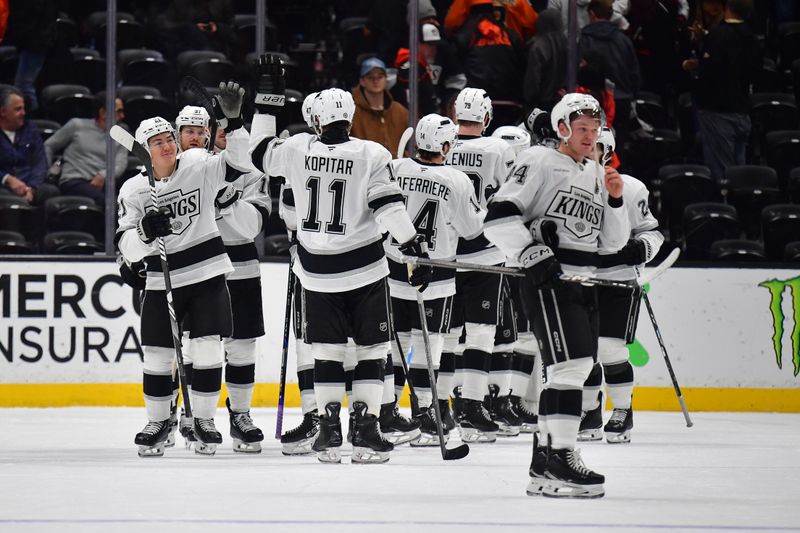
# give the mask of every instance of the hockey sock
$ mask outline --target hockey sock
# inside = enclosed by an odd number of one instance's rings
[[[192,384],[192,405],[193,415],[197,418],[213,418],[216,412],[220,392],[222,376],[222,367],[200,368],[195,363],[193,371]]]
[[[582,409],[584,412],[593,410],[598,406],[600,399],[600,391],[602,387],[602,382],[603,378],[601,365],[598,363],[594,363],[591,371],[584,384],[582,399]]]
[[[455,354],[451,352],[443,352],[441,358],[439,370],[437,378],[437,395],[440,400],[445,400],[449,399],[453,386],[455,367]]]
[[[172,398],[172,391],[174,351],[166,348],[148,346],[144,346],[143,385],[144,399],[147,415],[149,421],[162,421],[170,418],[170,406]]]
[[[634,375],[633,368],[629,361],[625,361],[619,363],[608,365],[603,365],[605,370],[608,393],[614,408],[627,409],[631,407]]]
[[[533,412],[537,412],[540,398],[544,385],[542,362],[542,356],[536,356],[533,362],[533,370],[523,395],[523,400],[525,400],[529,408]]]
[[[367,404],[367,412],[376,416],[380,414],[381,401],[383,396],[384,390],[383,382],[386,363],[385,359],[377,359],[373,360],[363,360],[358,362],[353,372],[351,404],[360,401]]]
[[[491,353],[483,351],[469,348],[464,350],[462,358],[464,367],[463,374],[462,396],[466,399],[482,401],[487,392]]]
[[[382,405],[396,402],[395,401],[395,385],[394,368],[391,354],[388,354],[386,360],[383,381],[383,391],[381,403]]]
[[[495,352],[491,355],[490,362],[490,372],[488,378],[488,383],[498,387],[498,396],[502,397],[510,395],[510,384],[512,360],[512,354],[506,350],[501,352]],[[511,348],[508,345],[504,348]]]
[[[511,362],[510,393],[514,395],[522,397],[525,393],[533,370],[534,364],[533,356],[514,351]]]
[[[574,449],[579,428],[583,390],[583,385],[592,369],[593,363],[592,358],[581,358],[558,363],[548,367],[549,377],[548,388],[543,391],[542,395],[543,401],[546,405],[547,423],[547,429],[550,435],[553,448],[558,449]]]
[[[321,414],[325,413],[325,406],[331,402],[341,403],[345,392],[345,372],[343,363],[339,361],[335,361],[319,359],[315,359],[314,370],[314,391],[318,412]]]
[[[225,380],[229,398],[231,411],[238,413],[246,412],[250,410],[254,388],[255,372],[255,364],[251,364],[243,366],[234,366],[229,362],[225,368]]]
[[[316,401],[314,394],[314,360],[311,351],[311,345],[306,343],[299,339],[296,343],[297,369],[298,383],[300,392],[302,412],[305,414],[317,408]]]

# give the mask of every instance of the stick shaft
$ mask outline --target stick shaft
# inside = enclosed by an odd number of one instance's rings
[[[443,429],[443,422],[441,412],[439,406],[436,380],[431,351],[423,297],[419,292],[416,293],[420,322],[420,327],[422,331],[428,372],[432,395],[432,405],[434,409],[436,418],[435,422],[442,458],[445,459],[447,455],[447,450],[445,445]]]
[[[288,354],[289,334],[291,318],[295,278],[292,268],[292,262],[290,261],[289,266],[287,288],[287,294],[285,308],[285,316],[283,336],[283,341],[281,357],[281,367],[277,416],[276,425],[275,438],[280,439],[282,435],[282,425],[285,402],[286,379],[288,362]]]

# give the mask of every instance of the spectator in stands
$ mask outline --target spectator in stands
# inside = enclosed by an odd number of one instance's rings
[[[749,115],[749,88],[761,67],[762,60],[756,35],[744,21],[752,11],[753,5],[752,0],[728,0],[724,12],[724,20],[705,36],[699,59],[690,59],[683,62],[684,70],[697,73],[696,98],[698,110],[698,124],[705,164],[710,168],[713,176],[718,179],[723,177],[725,167],[745,164],[746,143],[750,134],[751,122]]]
[[[608,78],[614,83],[617,117],[616,138],[624,140],[632,132],[641,128],[635,118],[635,111],[632,106],[632,102],[641,86],[642,82],[638,60],[632,41],[610,20],[613,13],[613,0],[591,0],[587,8],[591,23],[582,29],[579,44],[579,55],[584,56],[587,50],[597,51],[605,59]]]
[[[9,0],[9,13],[7,23],[7,30],[3,44],[17,46],[19,57],[14,84],[24,95],[27,108],[30,112],[37,111],[38,105],[35,84],[37,78],[44,64],[47,53],[55,41],[58,10],[57,2],[50,0]]]
[[[612,13],[610,20],[612,22],[623,31],[628,31],[629,24],[625,16],[627,13],[630,0],[613,0]],[[578,33],[591,22],[590,15],[588,11],[590,0],[577,0],[576,4],[577,8],[576,16],[577,28]],[[562,23],[566,34],[568,30],[568,18],[569,0],[548,0],[547,9],[554,9],[560,12],[562,16]]]
[[[496,11],[503,17],[505,26],[519,35],[525,43],[536,33],[536,23],[538,15],[528,0],[505,0],[501,1],[483,0],[454,0],[447,13],[444,22],[445,29],[449,34],[454,34],[462,27],[469,17],[470,11],[473,5],[482,4],[493,4]]]
[[[469,17],[453,38],[462,65],[466,74],[468,86],[483,88],[493,101],[522,101],[522,78],[525,66],[525,50],[521,39],[517,33],[505,27],[502,22],[497,20],[494,15],[494,6],[490,3],[480,3],[472,5]]]
[[[360,75],[359,84],[351,90],[356,107],[350,135],[357,138],[378,142],[394,155],[403,132],[408,124],[408,112],[406,108],[394,100],[387,89],[386,65],[379,58],[371,57],[364,60],[360,67]]]
[[[95,111],[93,119],[73,118],[51,136],[44,144],[48,162],[51,166],[59,154],[63,154],[59,184],[62,195],[88,196],[102,209],[105,205],[104,187],[106,179],[106,129],[107,111],[105,105],[105,93],[100,92],[95,98]],[[117,179],[126,171],[127,161],[127,152],[118,143],[113,143],[115,154],[115,178]],[[118,97],[115,104],[116,123],[124,120],[124,102]]]
[[[536,107],[549,111],[561,98],[558,93],[559,89],[563,87],[565,82],[567,53],[566,48],[566,38],[562,30],[561,14],[552,8],[540,12],[536,25],[536,35],[533,39],[528,54],[528,62],[524,80],[523,91],[525,103],[531,108]]]
[[[170,3],[163,16],[157,19],[156,26],[167,55],[173,58],[182,51],[191,50],[212,50],[221,52],[229,56],[235,51],[238,40],[235,29],[233,4],[231,0],[175,0]]]
[[[42,205],[48,198],[58,195],[58,188],[45,182],[47,170],[47,161],[40,132],[34,124],[25,120],[26,114],[23,93],[15,87],[7,85],[0,85],[0,146],[0,190],[23,198],[31,205]]]
[[[586,49],[581,55],[578,67],[576,92],[591,95],[599,102],[605,114],[607,128],[613,128],[616,113],[616,105],[614,97],[613,82],[608,81],[606,61],[602,54],[598,50]]]
[[[366,34],[374,37],[375,52],[378,57],[385,62],[393,62],[399,49],[408,47],[409,28],[408,23],[408,1],[383,0],[373,2],[366,28]],[[429,23],[438,24],[437,13],[430,0],[418,0],[418,24]]]

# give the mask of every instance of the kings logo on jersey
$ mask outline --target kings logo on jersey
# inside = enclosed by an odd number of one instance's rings
[[[172,234],[179,235],[185,232],[190,226],[194,218],[198,216],[200,212],[200,190],[196,189],[187,193],[183,193],[181,189],[176,190],[159,196],[159,205],[167,207],[170,211]]]
[[[559,190],[546,211],[546,216],[563,221],[566,228],[578,238],[584,238],[599,230],[602,218],[603,206],[595,201],[593,195],[587,191],[573,185],[569,191]]]

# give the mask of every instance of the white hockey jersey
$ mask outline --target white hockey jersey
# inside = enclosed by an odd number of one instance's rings
[[[227,274],[233,270],[215,220],[214,200],[218,191],[228,179],[234,179],[243,172],[252,171],[247,155],[249,134],[243,127],[228,135],[227,149],[219,155],[211,155],[200,149],[189,150],[179,155],[175,171],[172,175],[155,182],[159,206],[167,206],[171,212],[172,233],[164,238],[172,285],[176,288],[200,282],[218,275]],[[144,260],[147,272],[146,286],[147,290],[165,290],[165,285],[156,240],[146,245],[137,234],[136,228],[139,221],[152,204],[148,178],[142,173],[127,180],[121,188],[118,199],[118,228],[116,238],[118,248],[127,261],[134,262]]]
[[[454,260],[459,237],[474,239],[482,235],[482,226],[485,212],[476,201],[470,183],[463,172],[441,165],[420,162],[414,159],[407,158],[392,161],[393,172],[405,200],[407,211],[418,233],[424,236],[427,243],[429,255],[432,259]],[[399,242],[389,238],[383,242],[389,260],[390,276],[389,283],[392,297],[416,301],[416,289],[408,284],[407,264],[400,262]],[[433,279],[423,294],[426,300],[442,298],[455,294],[455,270],[436,267],[433,271]]]
[[[515,151],[506,141],[496,137],[466,136],[461,135],[446,159],[446,164],[465,173],[471,182],[475,196],[482,208],[486,208],[488,200],[505,181],[515,159]],[[505,260],[503,253],[483,239],[472,241],[462,239],[459,243],[457,257],[459,261],[488,265],[497,265]]]
[[[596,253],[602,248],[609,251],[616,251],[626,243],[630,234],[630,224],[625,206],[611,207],[604,181],[604,169],[596,162],[587,159],[580,163],[556,150],[538,145],[524,150],[518,155],[508,179],[490,201],[484,232],[487,238],[501,249],[510,258],[516,260],[523,249],[533,241],[526,222],[542,218],[556,222],[560,248],[554,251],[565,273],[586,275],[593,272],[597,261]]]
[[[327,144],[315,139],[291,137],[269,154],[264,167],[270,175],[283,175],[287,180],[281,199],[282,209],[288,216],[294,211],[299,245],[293,269],[305,289],[321,292],[343,292],[361,287],[385,277],[389,272],[379,227],[382,218],[396,212],[404,212],[403,198],[391,172],[389,152],[377,143],[355,139],[337,144]]]
[[[647,251],[645,263],[649,262],[655,257],[664,241],[664,237],[658,229],[658,221],[649,210],[649,192],[644,183],[632,176],[623,174],[622,176],[624,183],[623,196],[624,206],[629,218],[631,226],[630,238],[640,239],[645,243]],[[612,267],[597,269],[596,275],[603,278],[619,280],[630,280],[638,278],[634,267],[627,265],[620,265]],[[603,254],[604,250],[599,251]]]

